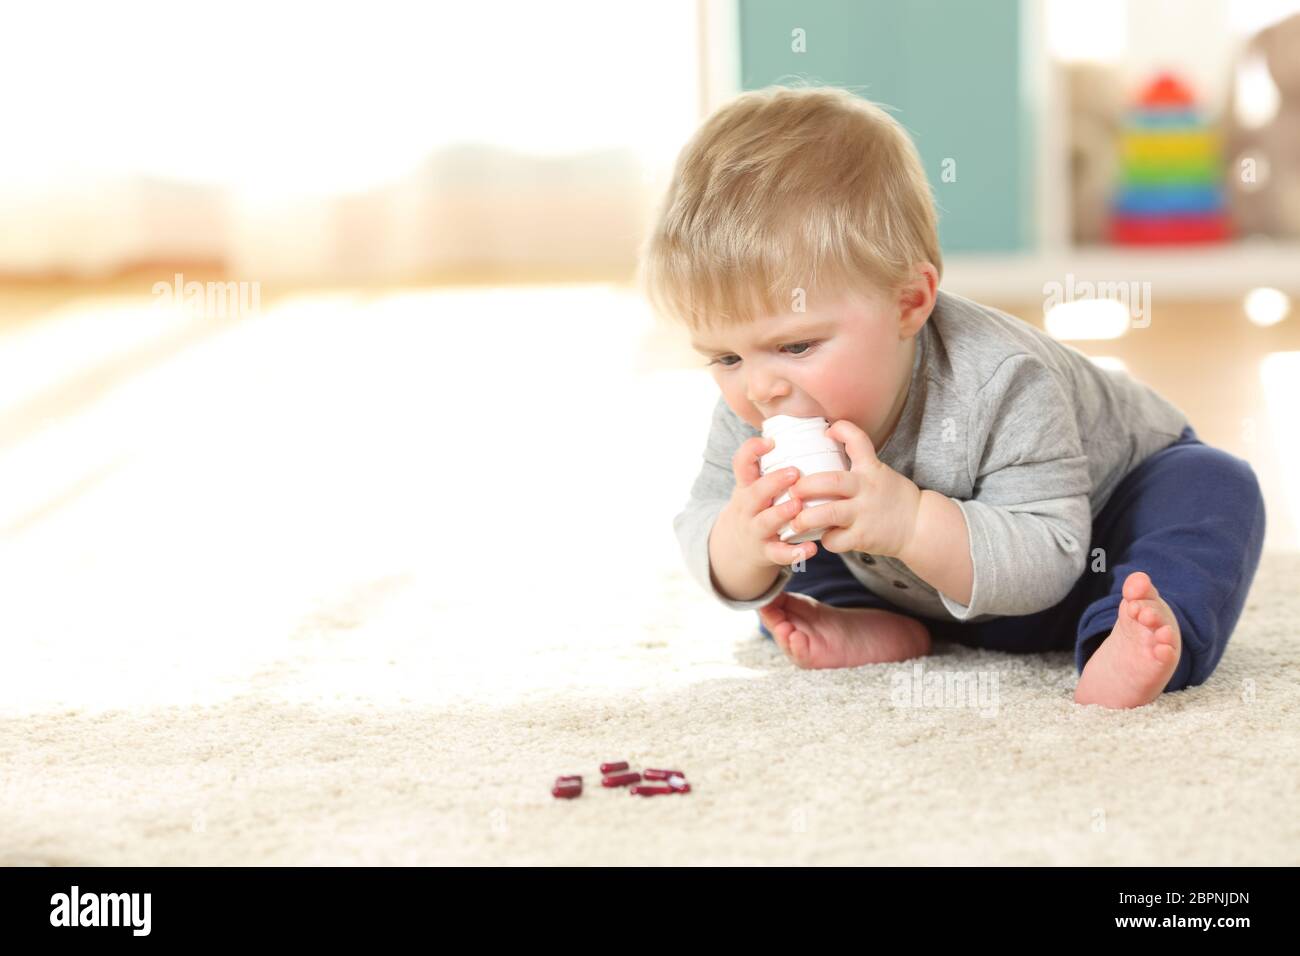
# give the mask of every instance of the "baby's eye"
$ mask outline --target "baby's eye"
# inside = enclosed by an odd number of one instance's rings
[[[803,350],[789,353],[796,356],[806,355],[818,343],[814,342],[802,342],[784,346],[782,348],[793,349],[804,349]],[[725,368],[733,367],[737,363],[724,361],[724,359],[734,358],[736,356],[728,355],[714,359],[706,364],[711,365],[717,364]]]

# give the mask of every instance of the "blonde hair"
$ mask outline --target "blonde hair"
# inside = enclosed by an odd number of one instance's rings
[[[641,247],[637,283],[654,309],[695,329],[739,325],[762,315],[790,312],[798,288],[808,299],[850,291],[895,290],[912,275],[916,263],[927,260],[943,275],[933,198],[915,146],[901,125],[880,107],[843,88],[772,86],[739,95],[709,116],[678,155],[672,179],[655,224]]]

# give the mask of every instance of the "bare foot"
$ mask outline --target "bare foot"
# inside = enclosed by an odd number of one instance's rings
[[[1181,654],[1181,635],[1175,615],[1169,606],[1160,596],[1146,572],[1136,571],[1128,575],[1122,588],[1123,598],[1115,627],[1089,659],[1078,681],[1074,700],[1082,704],[1096,704],[1113,708],[1131,708],[1145,705],[1159,697],[1176,668]]]
[[[854,667],[866,664],[902,661],[929,654],[932,640],[927,629],[919,620],[880,609],[862,608],[838,608],[802,594],[782,592],[770,603],[759,610],[761,620],[784,652],[800,667],[804,669]]]

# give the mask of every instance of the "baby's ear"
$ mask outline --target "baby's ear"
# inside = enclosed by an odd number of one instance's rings
[[[932,313],[935,300],[913,291],[901,292],[898,302],[898,330],[900,339],[910,338],[916,335]]]

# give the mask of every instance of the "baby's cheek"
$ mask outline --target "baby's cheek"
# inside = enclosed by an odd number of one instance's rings
[[[887,409],[888,405],[878,382],[868,380],[864,375],[855,380],[833,382],[826,393],[825,406],[836,413],[839,417],[848,419],[859,425],[865,421],[872,421],[883,413],[882,408]]]

